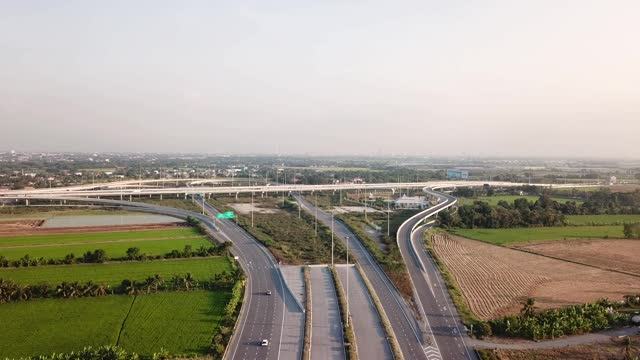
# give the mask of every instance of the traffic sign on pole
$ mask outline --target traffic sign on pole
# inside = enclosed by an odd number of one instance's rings
[[[232,219],[235,217],[235,213],[232,211],[228,211],[223,213],[219,213],[215,216],[219,219]]]

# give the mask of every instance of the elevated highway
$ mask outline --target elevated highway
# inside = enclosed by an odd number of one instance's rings
[[[329,191],[356,190],[367,191],[386,190],[399,191],[406,189],[438,188],[475,187],[489,185],[495,187],[534,186],[560,188],[593,186],[594,185],[554,184],[534,184],[503,182],[489,181],[442,181],[420,182],[394,183],[344,184],[296,185],[297,184],[283,185],[231,186],[211,186],[207,184],[200,186],[194,186],[176,187],[163,187],[153,186],[154,181],[145,182],[145,187],[133,187],[130,182],[120,184],[120,186],[109,183],[72,187],[50,188],[23,190],[10,190],[0,191],[0,197],[23,199],[45,196],[46,195],[60,197],[119,197],[164,195],[185,196],[203,194],[230,194],[253,193],[263,194],[272,193],[309,193],[317,191]]]

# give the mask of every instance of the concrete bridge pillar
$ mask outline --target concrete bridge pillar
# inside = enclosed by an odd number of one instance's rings
[[[25,202],[26,206],[29,206],[29,200],[27,199],[25,199]]]
[[[163,194],[160,194],[160,200],[163,200]]]
[[[132,195],[129,196],[129,201],[132,201]]]

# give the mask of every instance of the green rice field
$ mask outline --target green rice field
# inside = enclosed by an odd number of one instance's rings
[[[624,238],[623,226],[566,226],[564,227],[515,228],[503,229],[457,229],[450,231],[455,235],[499,245],[509,245],[518,243],[548,240],[578,239],[599,238]]]
[[[629,223],[640,223],[640,215],[573,215],[569,216],[566,216],[567,222],[570,225],[621,225]]]
[[[83,282],[92,281],[96,283],[103,283],[113,286],[119,285],[125,279],[142,281],[149,276],[157,274],[167,279],[175,275],[184,275],[189,271],[196,280],[210,279],[214,274],[226,271],[231,272],[231,263],[227,257],[211,257],[207,258],[194,258],[170,260],[163,260],[136,262],[119,262],[100,264],[57,265],[47,266],[12,268],[0,268],[0,278],[10,279],[21,284],[37,284],[41,282],[47,282],[53,286],[64,281],[71,282],[76,281]]]
[[[111,241],[157,239],[168,238],[191,237],[203,237],[195,228],[175,228],[177,229],[159,230],[125,231],[66,234],[34,235],[36,236],[22,236],[0,237],[0,247],[5,246],[30,245],[53,244],[62,244],[85,243]]]
[[[218,323],[224,308],[230,297],[229,292],[190,291],[192,292],[166,292],[148,295],[131,296],[117,295],[95,298],[59,299],[40,299],[23,302],[6,303],[0,306],[0,318],[5,326],[0,327],[0,358],[16,358],[27,356],[74,351],[86,346],[117,345],[146,356],[163,348],[173,354],[203,353],[210,343],[213,330]]]
[[[230,298],[230,292],[192,291],[190,292],[174,292],[149,295],[137,296],[132,308],[131,313],[125,322],[123,332],[120,337],[119,345],[129,350],[142,354],[151,354],[163,348],[172,354],[199,353],[206,353],[211,344],[213,331],[221,319],[225,307]]]
[[[202,236],[196,238],[185,238],[162,240],[151,240],[124,242],[112,242],[50,246],[0,247],[0,256],[3,256],[9,260],[17,260],[28,254],[33,260],[42,257],[46,259],[62,259],[68,254],[72,253],[77,257],[88,251],[93,251],[97,249],[101,249],[105,250],[109,258],[121,258],[126,256],[126,249],[133,247],[140,248],[140,252],[149,256],[162,255],[170,252],[175,249],[182,251],[185,245],[191,245],[194,250],[202,246],[208,247],[213,244]]]

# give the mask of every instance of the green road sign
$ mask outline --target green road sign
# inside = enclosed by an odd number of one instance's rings
[[[233,211],[228,211],[226,212],[217,214],[217,218],[220,219],[232,219],[236,216],[235,215]]]

